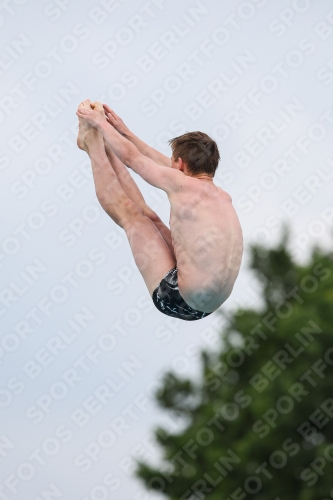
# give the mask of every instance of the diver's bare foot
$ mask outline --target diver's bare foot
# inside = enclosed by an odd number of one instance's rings
[[[89,154],[88,147],[88,143],[92,141],[97,141],[102,139],[100,132],[86,122],[87,121],[79,117],[79,129],[77,141],[77,144],[79,148],[85,151]],[[96,102],[93,103],[88,99],[80,103],[79,108],[88,109],[92,109],[102,114],[106,121],[104,109],[102,103]]]
[[[100,138],[101,134],[85,120],[79,117],[79,128],[77,142],[78,147],[88,153],[88,143],[92,140],[97,140]],[[105,117],[104,109],[101,103],[93,103],[88,99],[81,102],[78,108],[89,109],[93,109],[97,111],[102,113],[106,121],[106,115]]]
[[[86,134],[90,131],[91,131],[92,128],[85,120],[81,118],[79,118],[79,127],[77,140],[77,144],[79,148],[87,152],[87,147],[85,139]],[[79,108],[87,109],[91,109],[91,104],[89,99],[85,100],[80,103]]]
[[[97,101],[92,103],[91,104],[91,108],[101,113],[106,120],[107,120],[107,116],[106,118],[104,107],[103,104]],[[110,149],[106,144],[104,139],[104,146],[105,150],[110,162],[111,162],[110,151]],[[112,150],[111,153],[112,155]]]

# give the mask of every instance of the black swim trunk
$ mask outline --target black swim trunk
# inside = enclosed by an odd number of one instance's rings
[[[211,312],[208,313],[195,310],[188,305],[180,295],[178,285],[178,275],[177,266],[176,268],[171,269],[161,281],[159,286],[154,291],[152,297],[154,304],[159,311],[169,316],[188,321],[199,320],[211,314]]]

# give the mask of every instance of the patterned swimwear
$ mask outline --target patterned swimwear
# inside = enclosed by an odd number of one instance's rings
[[[199,320],[211,314],[211,312],[208,313],[195,310],[188,305],[181,296],[178,287],[178,275],[177,266],[169,271],[161,281],[159,286],[154,291],[152,297],[154,304],[159,311],[169,316],[188,321]]]

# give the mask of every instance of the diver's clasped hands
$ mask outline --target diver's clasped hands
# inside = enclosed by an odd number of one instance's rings
[[[89,125],[98,129],[99,131],[104,126],[106,122],[113,126],[121,135],[125,136],[129,132],[128,128],[120,117],[106,104],[102,104],[97,102],[93,102],[93,103],[88,100],[90,103],[90,109],[84,108],[79,106],[76,113],[79,118],[86,120]],[[103,116],[102,110],[102,108],[105,111]]]
[[[83,119],[91,126],[98,129],[99,130],[107,123],[107,119],[105,115],[103,116],[101,112],[94,109],[95,107],[95,103],[90,103],[90,107],[91,109],[84,108],[79,106],[76,113],[79,118]]]

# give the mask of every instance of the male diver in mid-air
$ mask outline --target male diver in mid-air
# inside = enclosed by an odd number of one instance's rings
[[[190,132],[170,140],[172,155],[171,159],[147,145],[131,132],[113,110],[106,105],[85,100],[79,106],[77,112],[79,119],[78,147],[87,152],[91,160],[97,198],[105,212],[126,232],[136,264],[145,282],[156,308],[166,315],[189,321],[205,318],[225,302],[231,293],[240,268],[243,250],[242,230],[229,194],[212,182],[220,158],[216,142],[203,132]],[[170,230],[146,203],[127,167],[134,171],[150,184],[166,192],[171,205]]]

